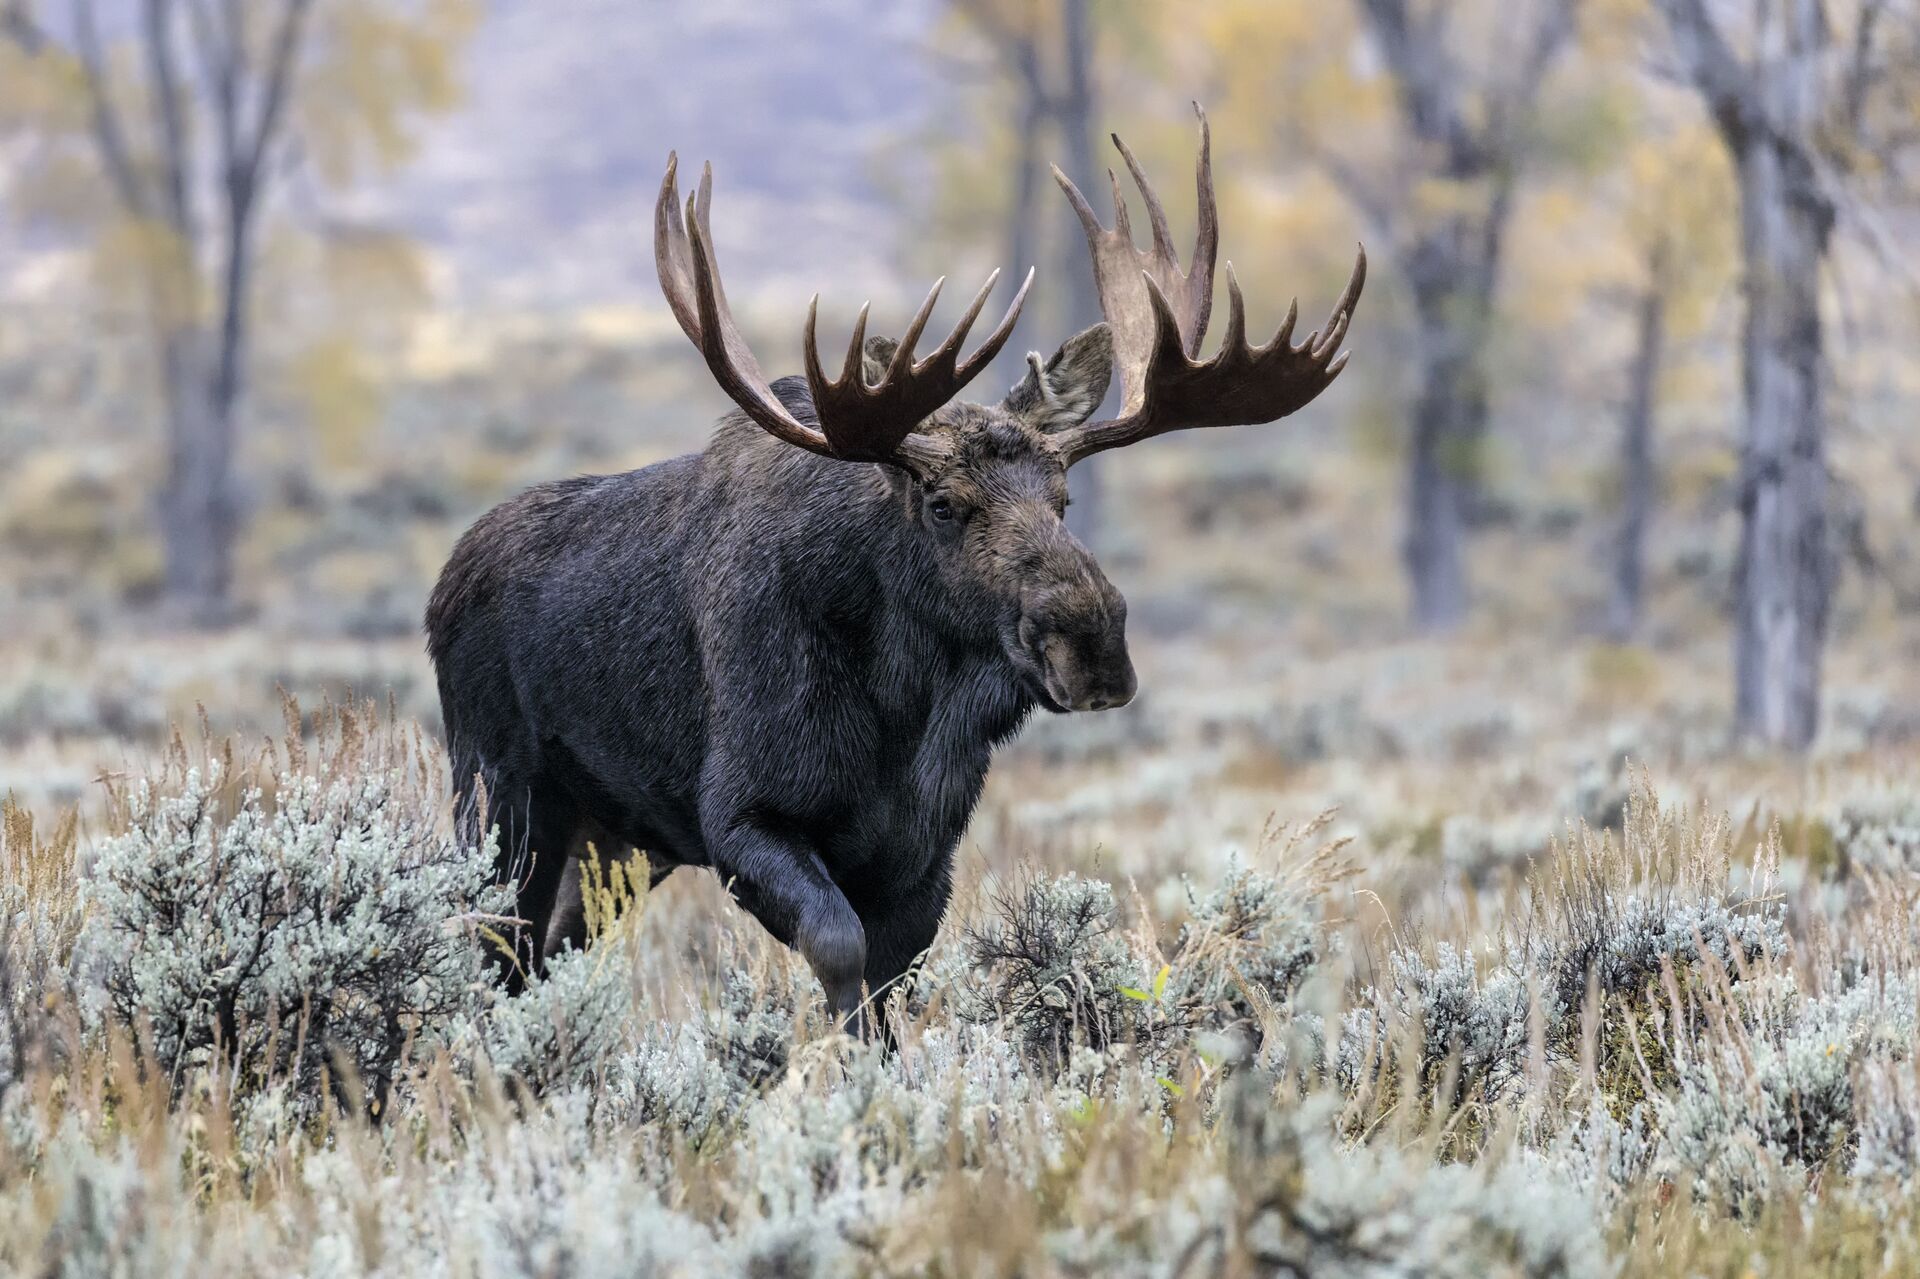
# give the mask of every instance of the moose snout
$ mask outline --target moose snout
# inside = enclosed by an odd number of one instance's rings
[[[1137,679],[1125,641],[1125,605],[1110,586],[1076,608],[1040,607],[1029,611],[1022,619],[1020,631],[1051,707],[1059,711],[1096,711],[1126,706],[1137,693]]]

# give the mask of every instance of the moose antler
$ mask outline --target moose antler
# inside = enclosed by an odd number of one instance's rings
[[[1031,270],[997,326],[966,361],[959,360],[960,347],[998,278],[993,271],[945,342],[916,363],[913,352],[945,280],[937,280],[903,335],[880,382],[870,385],[863,376],[863,346],[868,306],[859,312],[839,380],[829,380],[822,368],[816,342],[817,293],[810,304],[804,330],[805,368],[818,426],[801,422],[773,392],[730,313],[719,272],[710,229],[712,170],[708,164],[682,219],[677,188],[677,154],[670,154],[656,210],[655,243],[657,269],[664,294],[681,327],[700,350],[719,385],[751,419],[779,439],[824,456],[848,461],[890,462],[922,473],[943,454],[939,444],[913,427],[951,399],[994,358],[1011,334],[1034,276]]]
[[[1326,324],[1297,347],[1290,344],[1298,308],[1296,299],[1274,340],[1258,348],[1246,344],[1244,302],[1230,262],[1226,265],[1230,312],[1220,351],[1204,363],[1196,359],[1209,319],[1219,232],[1210,165],[1210,133],[1204,112],[1195,104],[1201,132],[1196,177],[1199,218],[1191,269],[1182,270],[1160,202],[1133,153],[1116,134],[1112,138],[1143,197],[1151,224],[1152,248],[1142,252],[1133,243],[1126,204],[1117,179],[1110,170],[1116,226],[1105,229],[1083,195],[1056,165],[1052,172],[1081,220],[1091,253],[1102,309],[1110,328],[1123,395],[1121,416],[1063,431],[1056,439],[1069,465],[1095,453],[1182,428],[1266,423],[1293,413],[1316,397],[1346,365],[1346,354],[1336,357],[1364,283],[1367,259],[1361,247],[1353,273]]]

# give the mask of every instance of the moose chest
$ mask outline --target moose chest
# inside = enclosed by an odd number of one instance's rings
[[[837,771],[851,780],[835,819],[818,833],[823,857],[837,878],[855,872],[872,873],[889,882],[916,880],[949,857],[963,834],[986,779],[994,747],[1017,730],[1031,708],[1001,663],[985,655],[957,660],[909,686],[893,685],[872,696],[872,733],[849,747],[862,758],[855,767]]]

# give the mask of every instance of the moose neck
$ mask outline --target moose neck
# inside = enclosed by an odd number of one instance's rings
[[[887,493],[885,508],[891,536],[879,540],[875,577],[883,595],[888,637],[881,646],[883,652],[900,655],[885,676],[904,704],[920,707],[928,718],[927,732],[977,740],[984,750],[1015,734],[1038,704],[1007,655],[1000,633],[1001,619],[970,602],[951,598],[921,532],[897,494]],[[885,479],[876,477],[876,487],[886,487]]]
[[[737,417],[723,424],[707,452],[708,471],[722,487],[738,486],[755,504],[792,513],[772,526],[807,583],[801,594],[825,610],[819,621],[842,634],[844,646],[866,648],[866,683],[887,721],[916,734],[938,735],[956,750],[976,741],[982,751],[1014,734],[1037,704],[1006,653],[1000,631],[1006,620],[988,600],[954,597],[899,481],[885,467],[827,460],[793,448]],[[810,416],[803,383],[782,378],[774,387],[803,416]]]

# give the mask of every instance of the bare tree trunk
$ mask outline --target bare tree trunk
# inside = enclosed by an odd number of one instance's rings
[[[1413,623],[1424,632],[1444,632],[1461,624],[1467,613],[1471,595],[1464,555],[1467,526],[1478,496],[1479,462],[1491,412],[1485,365],[1500,247],[1509,202],[1498,192],[1480,222],[1450,226],[1422,238],[1408,257],[1407,269],[1413,287],[1422,361],[1420,391],[1413,407],[1407,481],[1407,520],[1402,549],[1411,594]]]
[[[208,332],[198,318],[201,239],[191,181],[193,142],[176,64],[175,0],[143,0],[143,43],[156,108],[151,119],[154,152],[160,159],[159,204],[183,262],[161,269],[155,295],[159,298],[157,348],[160,355],[168,450],[167,482],[161,496],[166,591],[171,602],[190,622],[213,625],[225,619],[237,515],[233,492],[235,370],[237,357],[229,321],[217,334]],[[231,230],[246,220],[228,208],[229,277],[221,295],[222,314],[231,322],[235,285],[244,283],[243,249],[236,250]]]
[[[1621,492],[1620,522],[1616,545],[1608,631],[1617,642],[1630,639],[1639,628],[1643,609],[1646,529],[1652,513],[1655,481],[1652,442],[1658,377],[1664,348],[1666,297],[1661,281],[1664,253],[1656,249],[1651,266],[1652,279],[1642,296],[1636,320],[1636,344],[1629,375],[1629,390],[1622,427],[1620,474]]]
[[[1402,550],[1412,595],[1412,613],[1416,626],[1425,631],[1443,631],[1457,626],[1467,614],[1468,590],[1464,559],[1465,521],[1472,428],[1462,420],[1463,399],[1458,386],[1465,376],[1458,354],[1431,350],[1424,361],[1422,387],[1414,408],[1407,483],[1407,521]],[[1435,340],[1432,327],[1423,321],[1427,341]]]
[[[1745,314],[1742,351],[1745,424],[1740,473],[1741,536],[1736,574],[1735,715],[1738,731],[1773,745],[1799,750],[1813,741],[1819,722],[1821,665],[1835,568],[1829,541],[1824,398],[1824,342],[1819,307],[1820,275],[1833,230],[1835,206],[1814,166],[1832,121],[1826,80],[1834,34],[1821,0],[1783,0],[1754,10],[1750,60],[1743,60],[1704,0],[1660,0],[1675,43],[1723,136],[1739,178]],[[1850,86],[1841,91],[1854,126],[1871,64],[1872,30],[1863,24],[1857,37]]]
[[[167,596],[188,620],[203,624],[221,621],[227,601],[236,518],[231,479],[234,434],[231,403],[217,397],[206,335],[195,326],[162,335],[159,341],[167,426],[168,472],[160,503]]]
[[[1818,731],[1820,676],[1833,574],[1827,531],[1827,474],[1824,448],[1823,337],[1819,308],[1820,270],[1831,232],[1832,212],[1803,153],[1750,133],[1737,153],[1744,273],[1743,385],[1746,426],[1739,480],[1743,520],[1736,579],[1736,721],[1740,730],[1774,745],[1797,749],[1808,745]]]
[[[1549,71],[1573,38],[1578,0],[1549,0],[1527,7],[1528,24],[1516,58],[1471,84],[1446,49],[1451,10],[1447,4],[1417,5],[1407,0],[1356,0],[1389,73],[1400,115],[1423,169],[1452,184],[1485,186],[1485,206],[1409,223],[1394,197],[1366,191],[1366,184],[1334,167],[1335,179],[1360,198],[1399,249],[1415,300],[1422,368],[1409,440],[1406,526],[1401,547],[1416,628],[1429,632],[1450,630],[1465,620],[1470,594],[1464,556],[1465,532],[1481,504],[1479,461],[1491,416],[1486,361],[1507,224],[1525,155],[1525,130]]]
[[[1038,207],[1039,139],[1048,124],[1056,126],[1064,152],[1062,169],[1082,191],[1095,190],[1093,57],[1090,0],[1057,0],[1033,10],[1034,25],[1005,23],[989,4],[963,4],[1011,65],[1021,92],[1015,114],[1014,186],[1008,211],[1006,267],[1018,278],[1046,251],[1053,260],[1046,264],[1053,279],[1067,282],[1056,318],[1067,333],[1075,333],[1101,321],[1099,296],[1077,224],[1069,232],[1062,204],[1054,234],[1048,235]],[[1088,460],[1077,469],[1068,525],[1081,540],[1093,545],[1098,536],[1102,491],[1100,462]],[[996,358],[992,375],[1008,386],[1022,375],[1023,354],[1009,347]]]
[[[1064,66],[1065,82],[1056,113],[1066,152],[1065,173],[1083,191],[1097,191],[1094,134],[1096,108],[1092,78],[1092,56],[1089,0],[1062,0]],[[1064,247],[1064,260],[1054,264],[1054,278],[1068,281],[1065,297],[1065,332],[1076,333],[1100,321],[1102,314],[1090,259],[1080,248],[1081,236],[1076,226],[1072,233],[1054,239]],[[1094,458],[1077,466],[1068,517],[1069,528],[1083,543],[1097,547],[1102,535],[1104,487],[1103,459]],[[1059,216],[1067,216],[1063,203]]]
[[[220,285],[218,328],[210,333],[195,323],[161,336],[169,442],[169,479],[162,498],[167,591],[188,619],[204,625],[227,621],[234,543],[238,529],[239,505],[235,489],[236,417],[244,392],[249,324],[248,304],[255,203],[251,180],[242,173],[228,177],[222,238],[225,252]]]
[[[168,253],[149,263],[147,280],[166,423],[167,471],[159,502],[167,597],[191,622],[218,622],[226,616],[238,511],[234,490],[235,419],[244,388],[249,332],[248,297],[258,208],[267,158],[280,137],[312,0],[283,0],[264,50],[246,35],[247,19],[268,9],[261,0],[233,0],[218,7],[167,0],[142,0],[140,35],[150,89],[151,163],[141,163],[109,83],[108,61],[90,0],[69,0],[73,17],[74,55],[90,126],[110,189],[127,217],[169,233]],[[203,94],[218,146],[222,221],[211,236],[202,236],[193,179],[197,172],[194,94]],[[0,35],[33,54],[48,43],[25,0],[0,0]],[[214,244],[221,255],[215,327],[201,320],[202,265]],[[183,77],[178,66],[182,14],[200,75]]]

